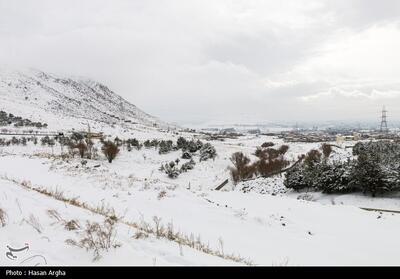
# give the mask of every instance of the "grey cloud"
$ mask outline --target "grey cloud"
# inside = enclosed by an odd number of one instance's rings
[[[399,19],[400,6],[400,2],[396,0],[364,1],[366,0],[334,0],[336,1],[325,0],[324,5],[319,12],[327,13],[333,15],[335,24],[341,26],[345,26],[357,29],[362,29],[377,23],[390,21]]]
[[[394,0],[379,1],[345,0],[331,1],[287,0],[280,4],[276,1],[216,1],[182,0],[160,1],[94,0],[80,1],[74,0],[62,1],[40,0],[30,1],[0,0],[0,59],[2,63],[17,67],[27,66],[68,75],[83,75],[102,81],[116,92],[144,110],[168,121],[186,122],[219,119],[229,121],[234,119],[271,120],[314,118],[317,112],[320,119],[329,119],[352,113],[347,102],[340,96],[329,98],[329,106],[334,113],[329,113],[318,107],[326,101],[304,104],[301,96],[311,96],[344,84],[336,84],[334,77],[347,77],[346,82],[358,87],[359,79],[365,78],[363,90],[394,91],[400,89],[400,84],[389,82],[385,85],[372,81],[349,68],[336,66],[340,61],[318,57],[327,52],[341,52],[340,48],[325,50],[326,46],[342,38],[337,36],[338,31],[347,30],[353,37],[377,23],[384,24],[398,21],[399,2]],[[400,59],[394,52],[391,61],[377,69],[380,78],[384,78],[393,66],[399,67]],[[371,68],[375,65],[355,58],[354,62]],[[360,107],[360,115],[369,115]],[[391,74],[390,79],[398,78],[397,74]],[[266,80],[272,80],[272,85],[266,85]],[[318,63],[309,63],[317,58]]]

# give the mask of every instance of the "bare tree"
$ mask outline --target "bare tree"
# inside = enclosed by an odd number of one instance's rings
[[[81,141],[79,143],[75,145],[75,148],[77,148],[81,157],[82,158],[83,158],[88,149],[87,144],[86,146],[85,142]]]
[[[108,160],[109,163],[113,163],[112,162],[116,157],[120,150],[116,144],[110,141],[106,141],[108,142],[104,142],[102,150],[104,154]]]

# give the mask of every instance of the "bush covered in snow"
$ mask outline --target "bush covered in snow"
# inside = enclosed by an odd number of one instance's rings
[[[160,140],[159,147],[159,154],[166,154],[172,151],[173,149],[173,142],[170,140],[164,141],[166,140],[162,140],[161,142]]]
[[[194,153],[198,151],[203,147],[203,143],[199,140],[196,141],[192,140],[188,142],[186,147],[182,150],[186,151],[186,150],[192,153]]]
[[[49,136],[44,136],[46,137],[42,137],[41,140],[41,145],[45,146],[46,145],[53,146],[55,145],[55,141],[54,138],[50,138]]]
[[[266,148],[273,147],[275,144],[272,142],[264,142],[261,146],[262,148]]]
[[[189,152],[185,151],[184,153],[183,151],[181,158],[184,159],[192,159],[192,154]]]
[[[170,163],[167,163],[161,166],[160,170],[165,172],[168,176],[168,177],[173,179],[177,178],[180,174],[181,172],[179,168],[178,169],[178,164],[175,162],[171,161]]]
[[[179,137],[177,141],[177,145],[176,143],[178,149],[186,150],[187,146],[188,146],[188,142],[185,138],[181,137]]]
[[[312,166],[308,166],[305,164],[296,166],[287,172],[284,184],[287,188],[291,188],[295,190],[300,190],[306,188],[323,191],[325,193],[343,193],[355,191],[355,188],[351,184],[351,162],[340,162],[336,161],[331,163],[324,162],[320,162]]]
[[[156,148],[158,147],[160,142],[158,140],[154,139],[153,140],[149,141],[151,140],[146,140],[143,144],[145,148],[149,149],[150,148]]]
[[[195,153],[200,150],[203,146],[205,144],[199,140],[193,140],[193,139],[189,141],[182,137],[179,137],[177,141],[176,146],[177,149],[181,149],[184,152],[188,152]]]
[[[194,160],[192,158],[190,161],[183,164],[182,165],[180,169],[181,173],[184,172],[186,172],[190,170],[194,169],[194,168],[196,164]]]
[[[366,193],[370,193],[374,196],[379,193],[391,192],[400,190],[400,143],[379,141],[379,142],[357,143],[353,149],[353,154],[355,158],[344,162],[338,161],[330,161],[326,158],[332,151],[323,149],[324,156],[317,150],[310,151],[305,157],[304,161],[288,171],[284,183],[287,188],[291,188],[295,190],[299,190],[307,188],[315,190],[319,190],[326,193],[343,193],[359,191]]]
[[[400,143],[380,141],[380,142],[359,143],[354,146],[353,153],[357,158],[357,159],[352,170],[353,178],[352,185],[358,189],[361,189],[364,193],[369,192],[374,196],[378,193],[397,191],[400,189]]]
[[[167,177],[174,179],[178,177],[181,173],[187,172],[190,170],[194,169],[194,168],[196,164],[194,160],[192,158],[190,161],[183,164],[182,164],[180,168],[179,169],[179,164],[180,160],[178,159],[165,164],[163,164],[160,168],[160,170],[164,172],[169,176]]]
[[[46,123],[38,122],[31,121],[30,119],[26,119],[19,116],[16,116],[10,113],[6,113],[5,111],[0,111],[0,126],[7,126],[13,124],[14,124],[14,127],[30,127],[43,128],[47,128],[48,125]]]
[[[203,145],[200,150],[200,161],[206,161],[209,159],[214,159],[217,155],[216,149],[209,143],[207,143]]]
[[[133,147],[134,148],[138,150],[140,150],[141,149],[143,145],[135,138],[131,138],[133,139],[129,139],[125,141],[125,145],[126,145],[128,151],[131,151]]]

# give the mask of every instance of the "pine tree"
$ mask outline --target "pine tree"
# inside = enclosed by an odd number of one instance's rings
[[[176,162],[171,161],[171,162],[161,166],[160,170],[164,171],[168,176],[168,177],[173,179],[177,178],[180,174],[181,173],[176,164],[174,163]]]
[[[216,149],[209,143],[207,143],[203,145],[200,150],[200,161],[205,161],[209,159],[214,159],[217,155]]]

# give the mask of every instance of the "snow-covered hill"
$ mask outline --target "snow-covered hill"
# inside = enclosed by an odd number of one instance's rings
[[[96,127],[101,127],[98,125],[115,126],[127,128],[141,125],[149,127],[159,127],[164,128],[168,125],[144,112],[115,93],[106,86],[98,82],[86,78],[63,77],[32,69],[20,71],[4,69],[0,69],[0,109],[5,111],[34,121],[38,121],[48,123],[48,128],[52,130],[56,130],[87,127],[88,122]]]

